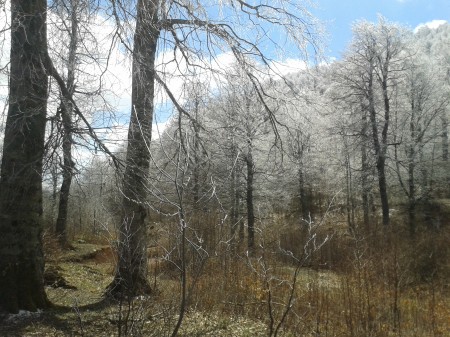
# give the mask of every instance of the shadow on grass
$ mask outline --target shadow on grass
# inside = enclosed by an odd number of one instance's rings
[[[79,306],[67,306],[56,304],[52,304],[50,308],[41,312],[22,312],[16,315],[4,315],[0,316],[0,336],[19,337],[32,335],[39,336],[71,336],[75,335],[88,336],[98,335],[93,331],[86,331],[86,329],[91,330],[96,327],[91,324],[94,320],[99,323],[98,330],[107,322],[107,310],[115,304],[115,301],[108,298],[102,298],[95,302]],[[99,337],[102,331],[99,331]]]

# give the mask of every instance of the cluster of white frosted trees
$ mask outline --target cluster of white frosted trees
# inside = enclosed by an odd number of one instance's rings
[[[448,197],[448,172],[449,56],[444,44],[448,39],[448,24],[435,32],[420,31],[416,34],[382,19],[376,24],[362,22],[355,25],[353,40],[342,61],[282,77],[271,67],[270,50],[263,50],[264,43],[278,43],[266,35],[267,23],[281,30],[299,47],[297,57],[307,60],[307,46],[316,42],[313,19],[303,7],[291,1],[261,2],[257,5],[240,0],[227,2],[155,1],[145,0],[104,2],[102,8],[84,0],[57,0],[49,5],[43,0],[12,0],[10,22],[11,46],[9,67],[9,97],[2,156],[0,191],[0,309],[13,313],[21,309],[34,310],[48,306],[43,284],[42,217],[42,180],[45,175],[52,177],[59,201],[54,200],[56,232],[63,246],[67,243],[67,222],[74,208],[85,209],[76,191],[86,195],[86,189],[98,201],[108,197],[107,207],[92,208],[94,221],[113,209],[116,213],[108,218],[117,224],[119,257],[114,280],[107,291],[109,295],[121,297],[151,292],[147,277],[148,223],[165,215],[175,215],[180,233],[182,282],[186,280],[184,255],[186,242],[199,251],[206,248],[203,241],[216,227],[201,222],[211,213],[220,214],[220,224],[226,226],[226,242],[233,248],[245,246],[250,257],[256,252],[258,227],[264,217],[275,214],[294,215],[303,223],[312,224],[323,213],[344,210],[350,230],[356,230],[361,223],[368,228],[377,221],[376,210],[381,209],[381,223],[390,225],[390,207],[391,203],[407,203],[411,234],[416,232],[416,206],[438,196]],[[131,102],[125,155],[112,153],[97,131],[107,122],[95,119],[114,110],[108,98],[109,80],[107,73],[112,53],[100,51],[101,43],[91,29],[102,20],[111,26],[110,50],[129,53],[131,61]],[[115,182],[102,161],[79,176],[81,183],[92,182],[83,188],[73,186],[72,179],[81,167],[74,162],[73,149],[82,146],[105,152],[113,166]],[[158,140],[151,140],[153,116],[157,102],[162,97],[171,103],[176,115],[171,126]],[[218,61],[222,55],[232,55],[234,66],[221,68]],[[52,27],[51,41],[61,33],[63,43],[47,41],[47,27]],[[179,75],[185,84],[179,93],[172,81]],[[70,223],[83,223],[84,219],[72,219]],[[92,171],[100,179],[92,180]]]
[[[32,310],[49,307],[43,281],[44,260],[42,252],[42,182],[48,158],[53,158],[53,176],[63,173],[58,205],[57,232],[64,246],[66,239],[66,227],[72,179],[76,170],[73,154],[74,145],[92,147],[106,153],[121,177],[118,229],[119,236],[117,272],[107,294],[114,296],[130,296],[151,291],[146,279],[146,220],[151,206],[148,201],[151,193],[150,172],[151,154],[150,149],[153,113],[158,92],[166,97],[181,115],[192,116],[179,99],[178,93],[173,91],[170,80],[177,72],[186,77],[199,71],[222,76],[226,70],[215,67],[219,54],[230,53],[258,94],[261,103],[268,99],[251,70],[254,63],[271,64],[270,53],[282,47],[277,39],[271,39],[267,34],[267,25],[281,31],[297,49],[297,56],[305,59],[308,46],[315,43],[314,19],[303,6],[293,1],[261,1],[256,4],[240,0],[227,2],[142,0],[130,1],[113,0],[99,3],[80,0],[56,0],[48,4],[42,0],[12,0],[7,11],[11,14],[2,33],[9,33],[11,44],[9,61],[5,68],[9,77],[8,112],[5,127],[2,157],[0,188],[0,230],[2,234],[0,245],[0,310],[14,313],[21,309]],[[112,153],[96,131],[100,126],[95,117],[110,108],[106,94],[109,87],[106,74],[111,57],[110,53],[103,53],[91,27],[100,23],[112,25],[114,29],[110,36],[110,52],[120,45],[120,51],[130,54],[132,86],[126,156],[122,159]],[[182,228],[184,219],[183,207],[177,208]],[[175,182],[177,182],[182,157],[178,157]],[[276,123],[268,106],[265,112],[267,118]],[[182,198],[182,185],[176,184],[178,199]],[[97,108],[92,111],[88,108],[94,100]],[[251,153],[246,154],[251,169]],[[200,166],[199,158],[191,160]],[[201,127],[194,123],[198,134]],[[9,53],[2,48],[2,55]]]
[[[416,234],[418,223],[437,226],[439,221],[426,216],[416,220],[417,206],[426,210],[432,199],[448,197],[448,146],[448,128],[450,89],[448,81],[449,55],[443,46],[448,42],[448,24],[432,31],[425,27],[416,33],[380,18],[378,23],[361,22],[355,25],[353,39],[342,60],[313,70],[291,74],[280,80],[266,80],[258,92],[238,72],[230,75],[220,88],[208,93],[203,84],[200,95],[189,94],[193,101],[186,101],[186,109],[193,112],[189,117],[183,116],[172,125],[156,146],[163,148],[167,159],[179,151],[191,161],[186,174],[191,175],[188,186],[194,191],[193,201],[197,208],[213,196],[228,215],[233,238],[244,240],[244,223],[246,227],[248,250],[254,247],[255,219],[260,219],[270,213],[294,214],[304,222],[317,221],[324,212],[335,211],[344,215],[350,229],[374,230],[378,222],[388,227],[392,208],[403,208],[408,215],[405,220],[412,235]],[[263,101],[259,99],[260,92],[268,97]],[[169,162],[156,156],[155,162]]]
[[[336,122],[335,131],[343,143],[343,162],[346,169],[346,188],[348,197],[349,224],[354,224],[355,192],[359,193],[362,204],[364,224],[369,225],[370,201],[373,192],[378,196],[382,211],[383,224],[389,224],[390,199],[397,204],[406,201],[409,217],[409,227],[412,235],[416,230],[416,206],[428,202],[432,197],[448,197],[448,138],[449,96],[448,75],[449,63],[448,52],[441,48],[448,40],[448,25],[442,26],[431,35],[439,36],[445,41],[433,41],[431,36],[425,39],[422,35],[428,28],[415,34],[405,28],[380,20],[377,24],[363,22],[355,26],[353,40],[343,60],[332,67],[331,75],[335,84],[329,91]],[[436,49],[432,51],[428,48],[434,44]]]
[[[333,211],[340,217],[344,214],[350,230],[374,228],[379,220],[386,226],[390,221],[390,208],[406,207],[410,232],[414,235],[418,223],[439,224],[435,219],[416,219],[417,206],[425,207],[434,198],[447,196],[448,164],[448,58],[442,45],[448,26],[443,26],[435,31],[424,29],[416,33],[381,19],[378,23],[363,22],[355,25],[354,38],[343,59],[330,65],[289,75],[282,79],[272,79],[254,65],[248,78],[237,66],[218,83],[197,75],[187,79],[183,88],[183,99],[178,108],[181,112],[161,138],[152,143],[149,200],[156,213],[177,214],[183,202],[185,221],[205,216],[206,212],[219,212],[227,221],[227,229],[232,245],[239,243],[251,252],[255,245],[255,231],[260,221],[269,214],[293,215],[305,223],[318,220],[322,213]],[[214,227],[208,223],[204,229],[198,223],[196,237],[213,237]]]

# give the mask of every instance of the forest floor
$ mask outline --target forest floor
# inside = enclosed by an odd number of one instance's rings
[[[162,298],[171,295],[162,293],[146,298],[135,298],[132,303],[122,303],[104,298],[104,291],[113,278],[114,258],[110,246],[86,243],[82,241],[72,244],[73,249],[66,252],[47,262],[46,271],[46,279],[55,284],[46,286],[46,292],[54,307],[44,312],[23,312],[0,319],[0,337],[27,336],[169,336],[178,318],[176,306],[178,299],[178,288],[172,303]],[[267,336],[266,328],[263,323],[240,317],[222,317],[216,314],[191,311],[186,314],[178,336]],[[176,287],[177,280],[164,280]],[[170,285],[166,290],[171,291]]]
[[[279,336],[293,336],[316,337],[320,336],[389,337],[445,337],[450,336],[450,286],[447,278],[434,282],[399,285],[405,278],[405,272],[397,267],[403,261],[395,259],[391,265],[387,262],[388,253],[378,250],[379,256],[365,261],[353,272],[339,272],[302,267],[295,283],[297,301],[293,303],[288,330],[280,329]],[[114,276],[115,255],[109,245],[78,240],[72,243],[72,250],[62,251],[57,249],[46,251],[46,292],[53,305],[48,311],[33,313],[25,312],[0,318],[0,337],[34,336],[171,336],[178,319],[180,300],[180,284],[178,272],[162,267],[157,273],[154,256],[150,261],[151,283],[155,294],[123,302],[104,298],[104,292]],[[236,268],[229,262],[226,276],[221,262],[216,265],[212,264],[196,282],[195,291],[177,336],[219,336],[239,337],[268,336],[271,318],[267,303],[269,288],[265,288],[265,279],[245,262]],[[293,266],[275,261],[270,275],[272,303],[286,309],[286,295],[293,284],[289,283],[294,272]],[[440,235],[442,243],[435,248],[437,252],[445,251],[449,240]],[[387,274],[383,276],[376,268],[383,263],[387,265]],[[276,326],[283,311],[275,311],[273,317]],[[445,258],[441,264],[448,272],[450,266]],[[413,249],[414,260],[420,260]],[[337,255],[335,246],[331,252]],[[390,266],[396,267],[390,271]]]

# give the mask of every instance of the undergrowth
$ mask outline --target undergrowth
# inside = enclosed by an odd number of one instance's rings
[[[383,229],[350,233],[346,230],[337,230],[330,226],[319,226],[307,229],[297,224],[280,223],[279,218],[276,222],[260,225],[258,241],[261,245],[252,257],[241,246],[231,250],[218,245],[204,252],[201,258],[194,258],[195,251],[187,264],[187,312],[178,336],[307,336],[389,337],[393,336],[440,337],[450,336],[449,249],[450,235],[448,225],[437,231],[424,230],[412,238],[398,226],[395,231]],[[170,336],[179,313],[180,281],[176,266],[177,258],[166,254],[172,250],[168,247],[151,248],[149,266],[153,295],[124,301],[105,300],[102,295],[114,272],[115,253],[105,245],[75,240],[70,251],[60,251],[51,238],[46,238],[47,266],[57,266],[69,287],[47,287],[48,296],[56,306],[48,312],[24,317],[9,317],[0,323],[0,336]],[[169,244],[170,240],[162,238],[162,242]]]

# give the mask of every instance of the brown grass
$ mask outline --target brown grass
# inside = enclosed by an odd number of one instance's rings
[[[331,225],[316,228],[308,234],[315,234],[318,243],[333,234],[329,241],[309,256],[296,260],[301,256],[307,242],[307,233],[296,224],[287,224],[278,219],[276,223],[260,224],[258,241],[261,245],[254,257],[248,257],[243,246],[234,251],[211,241],[208,255],[196,256],[195,251],[189,250],[187,315],[179,336],[267,336],[283,320],[278,331],[279,336],[418,337],[445,337],[450,335],[450,298],[448,281],[450,277],[450,227],[441,228],[439,232],[424,230],[412,238],[400,226],[394,231],[381,230],[350,235],[343,229],[330,232]],[[126,336],[168,336],[176,321],[180,297],[180,277],[176,255],[171,262],[163,257],[172,247],[155,246],[149,250],[149,266],[151,281],[155,289],[153,297],[123,303],[102,301],[102,293],[112,277],[115,255],[111,248],[95,243],[75,242],[73,251],[62,252],[51,237],[46,237],[46,256],[51,265],[56,265],[73,289],[47,288],[48,296],[58,306],[50,312],[16,321],[10,320],[0,324],[0,335],[15,336]],[[160,240],[167,246],[175,241],[163,236]],[[292,299],[286,318],[282,320],[292,294]]]

